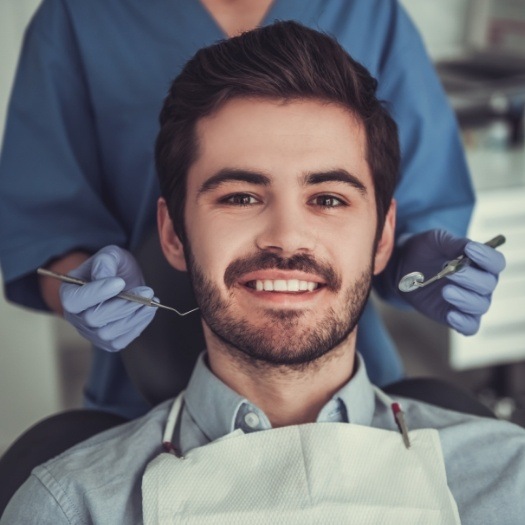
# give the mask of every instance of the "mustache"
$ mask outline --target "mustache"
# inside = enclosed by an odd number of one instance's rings
[[[253,271],[273,269],[277,270],[300,271],[315,274],[323,278],[327,287],[332,291],[337,291],[341,288],[342,284],[341,278],[329,264],[318,261],[310,255],[306,254],[297,254],[287,258],[280,257],[279,255],[269,252],[262,252],[240,259],[238,259],[229,264],[225,272],[224,280],[227,287],[233,286],[245,274]]]

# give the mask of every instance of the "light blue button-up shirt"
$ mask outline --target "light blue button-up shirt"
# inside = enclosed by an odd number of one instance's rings
[[[0,521],[1,525],[23,524],[60,525],[142,523],[141,481],[147,464],[162,451],[161,444],[171,401],[158,406],[144,417],[95,436],[34,470],[30,477],[13,498]],[[517,525],[525,523],[525,429],[506,422],[467,415],[439,408],[420,402],[392,396],[403,405],[409,429],[436,428],[439,432],[449,487],[457,503],[463,525]],[[221,437],[238,428],[251,431],[271,428],[267,416],[257,407],[222,383],[207,367],[203,354],[199,359],[185,394],[184,404],[175,438],[183,453]],[[341,421],[397,431],[390,405],[377,395],[367,376],[362,359],[358,356],[356,374],[327,403],[319,413],[318,422]]]

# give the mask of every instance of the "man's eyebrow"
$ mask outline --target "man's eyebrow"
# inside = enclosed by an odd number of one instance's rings
[[[357,189],[361,194],[365,195],[368,193],[365,185],[355,176],[343,169],[336,169],[327,171],[310,173],[304,176],[304,185],[312,185],[321,184],[327,182],[341,182],[349,185]]]
[[[198,192],[199,195],[210,191],[227,182],[245,182],[256,185],[269,186],[271,182],[270,178],[262,173],[239,169],[229,168],[223,168],[204,182],[201,186]]]

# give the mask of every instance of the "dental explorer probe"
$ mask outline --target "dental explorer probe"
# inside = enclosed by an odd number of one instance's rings
[[[176,309],[162,304],[152,299],[147,298],[127,292],[120,292],[116,297],[148,306],[161,308],[172,311],[183,317],[199,309],[198,307],[186,312],[180,312]],[[82,279],[72,277],[51,271],[44,268],[37,268],[37,274],[54,278],[64,282],[81,286],[90,283]]]

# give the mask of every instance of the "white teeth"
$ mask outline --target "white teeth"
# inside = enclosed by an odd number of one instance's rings
[[[288,291],[299,291],[299,280],[292,279],[294,280],[288,280],[287,287]]]
[[[318,283],[294,279],[287,280],[280,279],[276,280],[256,280],[254,288],[258,291],[292,292],[313,291],[319,287]]]
[[[269,280],[265,280],[264,283],[264,290],[267,291],[272,291],[274,290],[274,286],[273,281]]]
[[[288,289],[287,285],[287,281],[283,280],[275,280],[274,283],[273,287],[274,291],[287,291]]]

